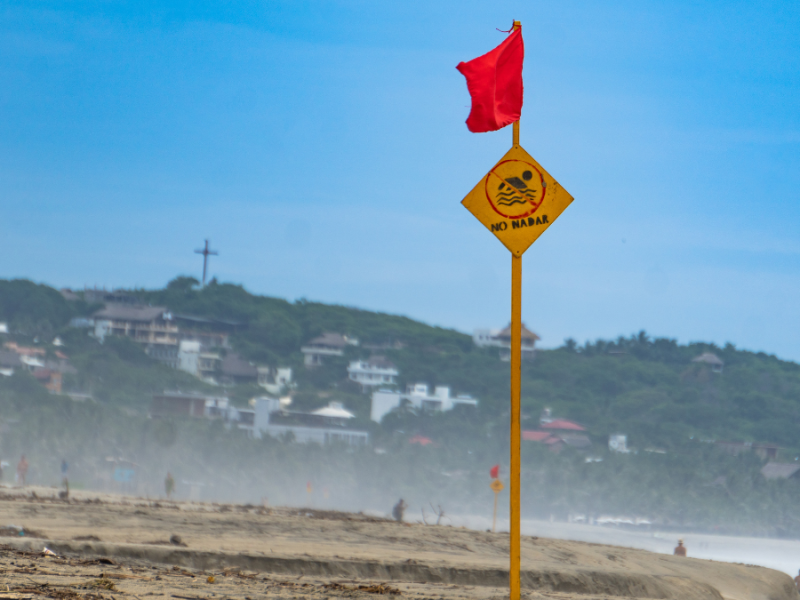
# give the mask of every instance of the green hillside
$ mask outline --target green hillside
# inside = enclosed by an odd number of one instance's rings
[[[671,339],[651,339],[643,332],[628,338],[577,345],[570,339],[558,350],[539,351],[535,361],[523,363],[522,405],[533,426],[542,408],[549,405],[555,414],[580,421],[598,438],[617,431],[629,433],[634,446],[671,447],[678,440],[694,437],[772,442],[791,448],[800,448],[796,431],[800,422],[800,366],[773,356],[700,343],[681,345]],[[486,421],[503,420],[508,396],[508,364],[499,360],[496,351],[476,348],[467,334],[428,326],[407,318],[344,307],[301,301],[295,303],[252,295],[239,286],[216,284],[202,289],[173,283],[167,289],[141,293],[145,300],[188,313],[242,321],[247,327],[234,338],[235,347],[252,360],[300,365],[300,344],[327,330],[356,336],[364,346],[402,344],[404,348],[381,350],[400,367],[400,384],[421,381],[434,385],[449,385],[459,392],[470,393],[481,400],[481,414]],[[333,385],[342,385],[345,360],[323,373],[315,373],[312,378],[297,368],[304,391],[329,391]],[[692,363],[692,359],[709,350],[726,362],[723,374],[713,373],[708,367]],[[353,348],[352,355],[369,356],[369,350]]]
[[[168,389],[221,391],[153,360],[130,340],[109,338],[101,345],[83,329],[69,327],[70,318],[89,315],[99,307],[65,299],[55,289],[25,281],[0,281],[0,321],[7,321],[10,332],[2,340],[43,348],[49,358],[63,351],[76,371],[65,378],[66,391],[90,392],[96,402],[77,402],[47,393],[27,372],[0,378],[0,459],[27,453],[35,482],[55,483],[61,457],[70,457],[76,485],[101,486],[107,456],[125,457],[140,464],[148,493],[158,495],[165,471],[172,470],[178,479],[203,482],[209,498],[303,504],[307,480],[327,491],[326,507],[387,509],[402,495],[417,512],[429,502],[442,503],[448,510],[481,514],[492,504],[486,473],[491,465],[508,461],[508,363],[500,361],[497,350],[475,348],[469,335],[420,323],[409,318],[305,301],[292,302],[250,294],[241,286],[213,282],[201,290],[191,278],[178,278],[161,290],[135,290],[142,302],[166,306],[174,312],[235,322],[233,349],[259,364],[293,367],[298,383],[293,406],[312,409],[337,398],[359,414],[359,425],[370,429],[373,444],[363,449],[307,446],[270,439],[253,440],[236,431],[226,431],[219,422],[150,420],[145,416],[153,393]],[[523,515],[566,519],[568,513],[643,515],[662,525],[728,532],[800,536],[800,510],[795,510],[800,480],[766,481],[759,471],[765,462],[752,453],[730,457],[708,440],[762,441],[781,445],[780,460],[792,463],[800,452],[796,431],[800,414],[800,366],[772,356],[705,344],[686,344],[640,335],[580,345],[568,340],[559,349],[538,351],[534,361],[523,363],[523,428],[536,430],[542,408],[585,425],[594,445],[586,452],[567,447],[559,455],[534,442],[523,442]],[[479,410],[457,410],[440,414],[394,413],[379,425],[368,421],[369,397],[346,379],[346,361],[373,352],[384,354],[399,367],[401,385],[411,382],[446,385],[480,399]],[[361,344],[313,371],[302,366],[301,344],[327,330],[357,337]],[[625,433],[637,454],[615,455],[606,448],[609,433]],[[726,362],[722,374],[691,360],[709,350]],[[261,391],[254,384],[227,389],[240,404]],[[417,433],[435,441],[425,448],[408,442]],[[65,344],[57,348],[50,343],[57,334]]]
[[[577,345],[569,339],[557,350],[539,350],[534,361],[523,362],[522,403],[527,426],[535,429],[542,408],[551,407],[555,415],[582,422],[599,443],[610,433],[628,433],[631,446],[669,448],[689,437],[771,442],[793,450],[800,448],[796,431],[800,422],[800,366],[773,356],[699,343],[682,345],[668,339],[651,339],[643,332],[628,338]],[[456,391],[479,397],[481,422],[502,425],[506,420],[508,392],[508,364],[499,360],[496,350],[476,348],[467,334],[423,324],[410,318],[302,300],[295,302],[251,294],[239,285],[212,283],[201,290],[192,278],[175,278],[164,290],[135,290],[142,302],[166,306],[174,312],[238,322],[231,344],[245,357],[260,364],[293,366],[299,385],[296,395],[297,406],[313,408],[338,397],[365,418],[370,399],[346,379],[346,361],[379,352],[399,366],[401,386],[416,381],[450,386]],[[170,388],[207,389],[205,385],[187,374],[167,368],[146,356],[134,343],[114,338],[101,346],[83,330],[68,328],[69,319],[97,310],[83,302],[68,302],[53,288],[18,280],[0,282],[0,320],[8,321],[13,340],[48,347],[52,336],[60,335],[77,374],[67,378],[67,384],[78,391],[90,391],[100,400],[146,410],[152,393]],[[348,348],[346,357],[330,359],[322,369],[304,370],[300,350],[302,343],[328,330],[359,338],[361,346]],[[724,373],[713,373],[707,366],[693,363],[691,359],[709,350],[725,361]],[[238,389],[241,400],[258,389]]]

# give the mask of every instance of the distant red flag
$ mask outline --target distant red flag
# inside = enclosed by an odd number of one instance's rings
[[[490,475],[492,479],[496,479],[499,477],[499,473],[500,465],[496,465],[490,469]]]
[[[466,122],[469,130],[476,133],[498,130],[520,119],[523,100],[523,91],[522,70],[524,54],[524,45],[520,28],[516,29],[497,47],[486,54],[467,62],[461,62],[456,68],[466,77],[468,89],[472,99],[471,111]]]

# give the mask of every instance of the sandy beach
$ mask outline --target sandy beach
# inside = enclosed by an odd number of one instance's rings
[[[168,598],[283,598],[391,595],[419,598],[498,598],[506,596],[508,534],[471,530],[461,526],[395,522],[375,516],[319,510],[167,501],[77,492],[67,500],[58,499],[57,489],[29,488],[22,490],[4,490],[0,497],[4,580],[9,598],[30,597],[64,586],[79,596],[49,596],[54,597],[108,597],[112,591],[95,582],[107,570],[117,594],[138,597],[156,595]],[[528,598],[566,598],[785,599],[799,597],[789,576],[767,568],[668,555],[609,545],[524,535],[522,545],[523,587]],[[40,592],[19,591],[34,580]],[[46,546],[58,557],[41,554]],[[111,563],[95,563],[99,557]]]

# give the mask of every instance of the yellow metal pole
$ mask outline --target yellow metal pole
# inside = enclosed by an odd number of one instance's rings
[[[511,398],[510,435],[510,600],[520,600],[520,475],[521,461],[520,457],[521,435],[520,400],[521,380],[521,297],[522,257],[512,254],[511,326],[511,353],[510,394]]]
[[[521,386],[521,298],[522,256],[512,254],[511,326],[510,387],[511,404],[510,419],[510,524],[510,600],[520,600],[521,593],[520,570],[521,562],[520,551],[520,507],[521,503],[520,480],[521,460],[520,456],[521,442],[521,410],[520,406]],[[519,146],[519,119],[512,124],[512,147]],[[514,21],[513,30],[521,29],[521,21]]]
[[[494,533],[496,529],[496,523],[497,505],[498,495],[496,491],[494,494],[493,522],[492,527],[492,532]]]

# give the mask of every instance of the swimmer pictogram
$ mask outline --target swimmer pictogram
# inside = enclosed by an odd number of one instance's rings
[[[520,219],[531,215],[541,206],[548,188],[541,172],[534,164],[521,160],[512,159],[499,162],[489,173],[485,179],[485,189],[486,197],[495,212],[506,218],[513,219]]]
[[[520,145],[514,145],[475,186],[461,203],[516,256],[521,256],[534,241],[551,225],[573,200],[572,196],[531,156]]]

